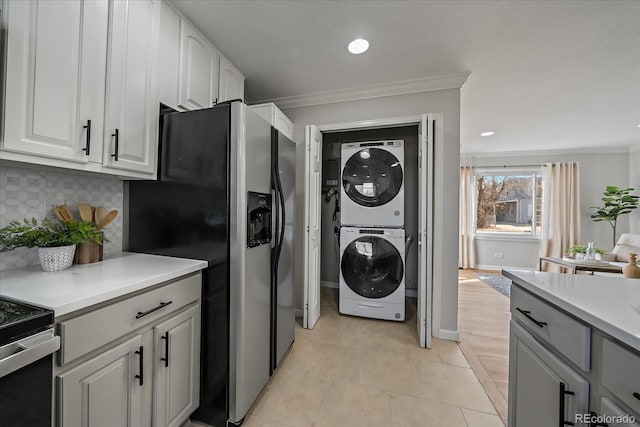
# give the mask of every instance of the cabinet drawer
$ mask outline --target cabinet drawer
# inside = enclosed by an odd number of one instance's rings
[[[591,332],[590,328],[565,314],[534,296],[513,285],[511,296],[511,309],[512,317],[527,327],[527,329],[550,344],[585,372],[590,370],[590,352]]]
[[[79,316],[59,323],[59,333],[61,340],[60,365],[63,365],[79,357],[135,330],[198,299],[201,291],[201,273],[194,275],[115,303]]]
[[[600,415],[607,417],[613,417],[613,420],[606,420],[608,427],[640,427],[640,424],[636,423],[637,418],[632,415],[627,413],[612,402],[606,398],[602,398],[601,401]]]
[[[634,353],[609,340],[603,339],[602,374],[602,384],[621,401],[630,407],[636,414],[640,414],[640,355]]]

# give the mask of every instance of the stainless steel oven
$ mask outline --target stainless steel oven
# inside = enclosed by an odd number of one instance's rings
[[[29,427],[41,426],[52,427],[53,366],[53,355],[60,347],[59,337],[55,335],[53,327],[53,311],[13,301],[0,299],[0,426]]]

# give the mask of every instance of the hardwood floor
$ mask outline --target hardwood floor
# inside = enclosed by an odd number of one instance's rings
[[[500,417],[506,425],[507,410],[509,357],[509,323],[510,319],[509,298],[503,295],[488,285],[479,280],[474,274],[481,270],[459,270],[459,305],[458,324],[460,336],[460,347],[479,380],[495,407]],[[486,273],[499,274],[495,270]]]

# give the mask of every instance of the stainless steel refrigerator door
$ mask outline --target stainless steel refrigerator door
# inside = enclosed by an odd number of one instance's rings
[[[231,108],[230,211],[230,303],[229,392],[229,419],[236,424],[241,421],[269,379],[270,349],[270,281],[271,277],[270,244],[265,244],[251,248],[247,248],[247,191],[270,193],[271,154],[270,149],[271,134],[270,125],[242,103],[233,103]]]
[[[279,172],[285,204],[285,227],[281,253],[278,266],[277,303],[276,367],[293,342],[295,333],[295,306],[294,293],[295,265],[294,261],[295,251],[295,176],[296,154],[296,144],[278,132]]]

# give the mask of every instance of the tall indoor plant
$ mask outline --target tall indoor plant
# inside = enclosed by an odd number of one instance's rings
[[[632,194],[635,188],[628,188],[622,189],[616,186],[607,186],[603,198],[604,206],[600,207],[592,207],[597,210],[590,216],[595,222],[606,221],[610,224],[613,230],[613,248],[616,244],[617,239],[616,232],[618,216],[629,213],[637,207],[640,197]]]

